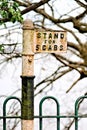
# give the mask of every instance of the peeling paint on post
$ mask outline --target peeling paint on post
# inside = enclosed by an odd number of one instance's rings
[[[23,46],[22,61],[22,77],[21,75],[22,79],[22,109],[21,107],[22,111],[21,109],[22,121],[22,130],[33,130],[34,126],[34,47],[33,43],[34,29],[32,21],[28,20],[26,20],[25,22],[24,20],[23,29]]]

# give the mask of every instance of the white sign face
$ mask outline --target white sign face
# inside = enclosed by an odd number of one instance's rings
[[[38,52],[36,53],[42,52],[53,53],[62,52],[66,52],[67,48],[67,35],[66,31],[52,32],[49,31],[43,32],[36,31],[34,35],[34,52]]]

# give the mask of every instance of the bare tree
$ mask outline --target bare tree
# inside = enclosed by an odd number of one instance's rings
[[[15,0],[16,8],[18,10],[19,16],[16,13],[16,19],[14,18],[12,13],[9,9],[9,3],[8,1],[6,7],[4,4],[0,7],[3,11],[0,18],[0,23],[5,25],[1,25],[0,33],[1,31],[0,39],[1,37],[0,42],[2,50],[1,53],[0,64],[3,64],[13,60],[14,59],[21,58],[21,49],[22,43],[21,36],[22,32],[21,28],[22,26],[18,23],[14,23],[14,22],[19,21],[17,22],[22,22],[22,16],[28,18],[26,17],[31,18],[34,24],[35,28],[42,28],[46,30],[55,30],[56,27],[57,29],[58,30],[65,30],[68,32],[67,43],[68,43],[67,54],[49,54],[53,57],[58,61],[60,62],[60,66],[51,74],[47,77],[38,82],[35,87],[35,92],[38,88],[38,90],[35,95],[35,96],[40,93],[42,92],[54,82],[59,79],[73,70],[75,70],[79,75],[79,77],[74,81],[73,81],[71,86],[67,89],[66,93],[70,92],[71,89],[81,80],[87,77],[87,2],[84,0],[72,0],[70,1],[66,0],[66,6],[68,4],[70,5],[64,7],[65,3],[65,2],[56,0],[40,0],[39,2],[32,0]],[[14,1],[11,1],[10,4],[14,5]],[[70,128],[71,123],[67,129],[71,129]],[[6,13],[4,18],[3,12]],[[10,24],[10,22],[13,22],[14,24]],[[17,38],[15,40],[14,34]],[[44,85],[43,88],[39,86]],[[75,58],[71,58],[71,54],[73,57]],[[12,9],[15,10],[14,6]],[[68,9],[65,8],[68,7]]]

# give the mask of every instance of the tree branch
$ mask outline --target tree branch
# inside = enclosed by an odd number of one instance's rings
[[[22,15],[29,12],[29,11],[34,10],[42,5],[43,5],[51,0],[42,0],[38,3],[33,4],[22,11],[21,12]]]

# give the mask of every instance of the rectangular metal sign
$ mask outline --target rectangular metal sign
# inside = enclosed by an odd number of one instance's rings
[[[66,52],[67,48],[67,35],[66,31],[57,31],[59,32],[55,31],[54,32],[48,31],[45,32],[41,31],[43,32],[36,31],[34,34],[34,52],[40,53],[40,52],[55,53],[60,52],[58,53],[62,52]]]

